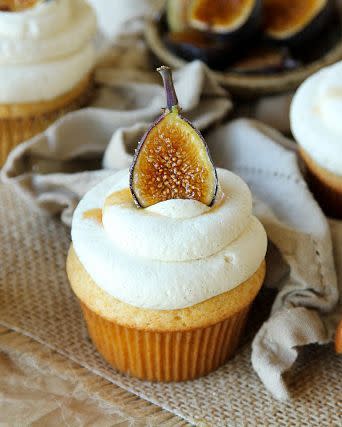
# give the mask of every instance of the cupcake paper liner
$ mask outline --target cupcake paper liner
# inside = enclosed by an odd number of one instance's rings
[[[301,156],[306,166],[306,171],[308,184],[316,199],[325,213],[329,216],[340,219],[342,219],[342,178],[327,171],[315,163],[309,155],[304,150],[300,150]]]
[[[323,210],[327,215],[335,218],[342,219],[342,187],[340,192],[334,188],[329,186],[326,182],[321,181],[320,179],[312,170],[308,169],[307,171],[308,179],[309,186]]]
[[[38,134],[47,128],[60,117],[69,112],[85,106],[90,100],[92,93],[92,77],[89,75],[73,89],[66,94],[52,101],[31,104],[0,105],[0,169],[6,161],[8,155],[12,149],[24,141]]]
[[[226,292],[192,306],[173,310],[162,310],[139,308],[119,300],[107,293],[95,283],[88,273],[71,245],[67,260],[67,272],[70,284],[81,306],[90,337],[100,353],[111,365],[120,371],[145,380],[156,381],[185,381],[206,375],[220,366],[233,355],[242,337],[249,310],[263,283],[266,269],[265,260],[261,263],[257,271],[240,285]]]
[[[181,331],[151,331],[123,326],[100,316],[81,302],[82,310],[86,321],[89,334],[94,344],[105,359],[114,367],[120,371],[141,379],[152,381],[182,381],[189,380],[206,375],[220,366],[233,355],[240,341],[248,315],[250,305],[222,321],[207,327]]]

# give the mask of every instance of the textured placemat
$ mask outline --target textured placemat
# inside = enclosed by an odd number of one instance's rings
[[[330,347],[309,347],[305,349],[296,365],[287,378],[293,397],[290,402],[282,403],[276,401],[268,394],[252,369],[250,362],[250,344],[244,344],[237,356],[216,372],[204,378],[192,382],[173,384],[156,384],[139,381],[120,374],[107,365],[97,353],[88,338],[78,305],[69,287],[65,272],[65,259],[69,244],[69,231],[56,220],[52,219],[23,199],[10,186],[1,186],[0,191],[0,323],[37,340],[113,383],[195,424],[243,426],[330,426],[341,425],[341,409],[340,379],[342,372],[342,359],[334,355]]]
[[[32,339],[21,334],[0,326],[0,426],[30,426],[34,427],[71,426],[124,427],[160,426],[169,427],[183,427],[191,425],[180,418],[94,374],[85,368]]]

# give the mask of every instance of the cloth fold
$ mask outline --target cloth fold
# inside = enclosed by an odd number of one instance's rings
[[[222,127],[208,136],[207,140],[215,161],[217,165],[230,168],[244,178],[250,186],[255,198],[254,211],[265,227],[269,238],[275,245],[290,268],[289,274],[277,283],[267,284],[278,289],[277,296],[273,304],[271,317],[260,329],[253,341],[252,363],[261,380],[277,399],[288,399],[289,395],[281,374],[292,366],[297,356],[297,351],[294,347],[315,343],[327,343],[333,338],[334,328],[323,315],[331,311],[337,303],[338,293],[331,238],[328,222],[309,191],[301,175],[294,150],[282,148],[290,146],[280,134],[255,121],[239,120]],[[267,267],[272,270],[276,266],[272,264]]]
[[[253,340],[252,364],[264,384],[277,399],[287,399],[289,394],[281,373],[291,367],[297,356],[297,347],[311,343],[325,343],[332,339],[335,322],[330,314],[337,302],[338,294],[330,231],[327,221],[308,189],[298,167],[294,144],[272,129],[255,121],[240,119],[212,130],[230,111],[232,104],[225,91],[219,87],[208,68],[196,60],[174,74],[176,87],[186,117],[202,130],[209,129],[206,139],[217,166],[230,169],[244,178],[251,188],[254,198],[254,210],[266,228],[269,238],[280,252],[284,266],[282,274],[274,274],[279,267],[279,262],[269,261],[267,285],[278,290],[270,318],[260,329]],[[89,108],[71,113],[63,117],[43,133],[17,147],[10,155],[1,173],[2,181],[13,183],[21,193],[54,215],[60,215],[63,222],[70,225],[73,211],[79,200],[87,190],[114,171],[126,167],[130,164],[134,148],[148,125],[160,114],[160,106],[165,104],[162,88],[154,73],[148,70],[145,47],[127,37],[119,48],[121,55],[113,55],[112,60],[100,66],[96,74],[99,89],[93,105]]]
[[[273,315],[269,321],[265,322],[257,334],[252,345],[252,363],[253,367],[262,380],[266,388],[271,391],[276,398],[280,400],[287,400],[289,396],[286,383],[281,375],[290,368],[298,357],[298,351],[297,347],[314,343],[325,344],[328,340],[326,331],[318,313],[303,307],[297,307],[290,309],[280,309]]]
[[[127,83],[124,78],[112,81],[112,77],[107,68],[98,70],[99,77],[97,81],[102,85],[93,107],[73,112],[61,118],[45,132],[20,145],[16,151],[11,153],[2,171],[2,181],[15,180],[23,190],[37,201],[38,205],[49,210],[54,215],[62,212],[62,221],[71,224],[72,213],[79,199],[91,186],[107,175],[103,172],[95,173],[85,171],[99,168],[101,159],[110,139],[112,139],[103,161],[105,167],[114,170],[126,167],[130,162],[130,156],[125,154],[128,148],[132,151],[148,126],[161,112],[161,106],[165,104],[164,91],[159,82],[155,83],[155,72],[145,72],[146,78],[150,74],[150,83],[143,82]],[[190,64],[183,69],[175,73],[175,86],[178,93],[182,93],[182,108],[187,117],[200,129],[208,128],[226,116],[233,106],[224,89],[217,84],[208,68],[198,61]]]

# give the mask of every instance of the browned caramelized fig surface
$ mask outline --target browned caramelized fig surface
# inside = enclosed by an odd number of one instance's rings
[[[39,3],[40,3],[44,0],[0,0],[0,11],[18,12],[32,7]]]
[[[305,36],[304,32],[308,33],[312,36],[320,31],[326,23],[329,15],[331,5],[329,0],[298,0],[294,1],[282,0],[264,0],[264,30],[267,36],[273,39],[281,41],[288,41],[298,35]],[[299,36],[296,41],[300,41]]]
[[[217,176],[206,144],[200,133],[186,120],[180,115],[177,98],[174,89],[170,69],[162,66],[159,70],[162,75],[167,96],[167,107],[164,113],[151,127],[139,144],[130,172],[130,188],[137,205],[145,208],[154,204],[171,199],[191,199],[199,201],[209,206],[213,204],[217,190]]]
[[[266,74],[286,72],[320,60],[332,51],[338,61],[342,32],[342,17],[336,5],[336,0],[172,0],[168,0],[165,13],[160,15],[159,28],[165,47],[175,55],[187,61],[199,59],[215,70],[251,74]]]
[[[260,5],[260,0],[193,0],[190,6],[189,15],[189,19],[190,25],[194,28],[207,31],[224,34],[229,34],[241,29],[250,19],[255,13],[255,20],[259,19]],[[249,26],[254,26],[254,22],[249,22]]]

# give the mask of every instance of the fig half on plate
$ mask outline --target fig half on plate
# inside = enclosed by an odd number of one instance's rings
[[[332,15],[333,6],[331,0],[297,0],[293,1],[285,0],[264,0],[264,31],[267,38],[279,42],[283,42],[289,44],[301,44],[315,37],[322,31],[329,21]]]
[[[196,200],[210,206],[214,203],[218,186],[217,175],[206,144],[200,132],[196,129],[185,119],[180,114],[180,109],[174,87],[170,68],[164,66],[157,69],[162,76],[167,99],[167,107],[164,112],[152,125],[138,145],[130,171],[130,187],[134,200],[139,207],[145,208],[170,199],[189,199]]]
[[[254,32],[259,28],[261,21],[261,0],[192,0],[189,10],[189,23],[191,27],[195,29],[212,33],[222,37],[243,36],[248,35]]]
[[[43,2],[49,0],[0,0],[0,11],[15,12],[19,12],[35,6]]]

